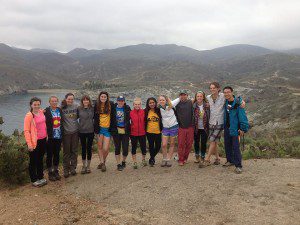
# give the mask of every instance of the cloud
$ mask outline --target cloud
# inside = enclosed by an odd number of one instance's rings
[[[81,1],[77,0],[66,0],[62,1],[52,0],[45,1],[29,0],[12,0],[8,1],[0,1],[1,6],[0,11],[1,15],[0,22],[0,41],[14,46],[28,48],[49,48],[64,51],[68,51],[76,47],[81,47],[92,49],[113,48],[127,45],[143,43],[164,44],[171,43],[188,46],[198,49],[209,49],[226,45],[241,43],[253,44],[275,49],[283,49],[300,47],[300,2],[296,0],[279,1],[275,0],[246,0],[242,1],[234,0],[223,1],[219,0],[202,1],[198,0],[166,0],[162,1],[154,0],[122,0],[112,0],[108,1],[98,0]]]

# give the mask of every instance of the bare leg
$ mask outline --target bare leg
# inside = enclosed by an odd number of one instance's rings
[[[103,141],[104,137],[103,135],[99,135],[98,138],[98,154],[100,162],[100,163],[104,163],[103,150]]]
[[[163,159],[167,159],[167,149],[168,141],[169,137],[165,136],[162,136],[162,149]]]
[[[120,165],[120,159],[121,161],[120,153],[119,155],[115,155],[115,157],[118,165],[119,163]]]
[[[208,153],[205,158],[206,161],[210,161],[210,159],[211,155],[215,153],[216,143],[217,142],[210,142],[209,146]]]
[[[171,160],[173,156],[175,145],[175,137],[170,137],[170,144],[168,156],[168,160]]]
[[[110,137],[104,137],[103,140],[103,160],[105,161],[103,161],[105,164],[106,160],[107,156],[108,156],[110,144]]]

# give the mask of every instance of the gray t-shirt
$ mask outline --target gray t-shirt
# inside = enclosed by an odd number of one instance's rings
[[[80,107],[78,108],[79,124],[79,133],[93,133],[94,131],[94,126],[93,122],[94,114],[94,110],[92,107],[88,108],[84,108]]]
[[[198,125],[198,129],[204,129],[203,121],[203,117],[204,113],[203,105],[199,106],[198,105],[199,110],[199,114]]]
[[[62,108],[62,114],[63,122],[64,134],[72,134],[76,132],[78,132],[79,127],[78,120],[77,111],[78,105],[76,104],[72,104],[74,105],[66,106],[66,108]]]

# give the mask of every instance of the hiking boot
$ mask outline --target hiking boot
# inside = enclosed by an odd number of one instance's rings
[[[81,174],[86,174],[87,172],[87,167],[83,166],[82,165]]]
[[[76,170],[74,169],[71,170],[71,175],[74,176],[77,174]]]
[[[138,167],[137,162],[134,162],[133,167],[133,169],[138,169]]]
[[[90,164],[91,164],[91,160],[88,160],[87,162],[86,173],[91,173]]]
[[[103,162],[101,170],[102,172],[106,172],[107,169],[105,164]]]
[[[169,159],[168,161],[167,159],[166,163],[166,167],[171,167],[172,165],[172,164]]]
[[[54,171],[54,176],[56,180],[61,180],[61,176],[59,175],[59,171],[57,170]]]
[[[69,171],[64,171],[64,178],[68,178],[70,175]]]
[[[166,167],[167,165],[167,160],[165,159],[164,158],[161,164],[161,167]]]
[[[203,168],[211,165],[211,164],[209,160],[203,160],[205,161],[201,161],[199,164],[199,168]]]
[[[122,167],[125,168],[126,166],[126,161],[122,161]]]
[[[56,178],[54,172],[50,171],[52,172],[48,172],[48,177],[50,181],[56,181]]]
[[[242,168],[240,167],[236,167],[235,170],[236,175],[237,174],[241,174],[242,172]]]
[[[97,169],[102,169],[102,168],[104,164],[105,163],[100,163],[97,167]]]
[[[226,163],[221,166],[225,167],[229,167],[235,165],[227,161]]]
[[[123,169],[122,165],[120,164],[117,165],[117,170],[120,171],[124,170]]]
[[[216,165],[220,165],[220,159],[216,159],[213,164]]]
[[[149,159],[149,163],[150,167],[153,167],[155,165],[155,161],[153,159]]]
[[[195,157],[194,163],[199,163],[200,161],[200,157],[201,156],[197,155]]]
[[[141,162],[142,167],[144,167],[148,165],[146,161],[147,160],[142,160],[142,164]]]

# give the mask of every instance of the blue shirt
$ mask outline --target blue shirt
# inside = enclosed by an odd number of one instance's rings
[[[59,109],[58,108],[55,110],[50,109],[52,115],[53,123],[53,138],[56,139],[60,139],[62,138],[61,127],[61,117]]]
[[[125,127],[124,116],[124,110],[123,106],[122,108],[119,108],[117,105],[116,109],[116,113],[117,127]]]

